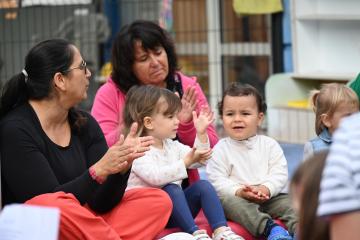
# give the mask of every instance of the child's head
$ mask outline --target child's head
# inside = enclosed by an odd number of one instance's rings
[[[301,164],[295,172],[291,180],[290,187],[290,195],[293,203],[293,207],[299,218],[298,225],[297,239],[302,240],[329,239],[329,231],[327,222],[316,215],[318,205],[321,177],[328,151],[323,151],[317,153]]]
[[[170,135],[176,135],[176,129],[173,125],[167,126],[171,124],[169,121],[176,122],[172,124],[178,124],[177,114],[181,109],[181,99],[172,92],[164,88],[149,85],[133,86],[128,92],[126,96],[126,102],[123,116],[125,128],[125,133],[128,133],[131,125],[134,121],[138,123],[139,135],[149,135],[149,132],[156,130],[157,131],[162,130],[166,131],[167,130],[165,138],[170,137],[176,137]]]
[[[337,83],[332,83],[328,84],[324,84],[319,90],[315,90],[311,92],[310,102],[313,106],[314,111],[316,116],[315,123],[315,129],[317,136],[321,133],[324,128],[327,128],[331,134],[336,130],[338,126],[341,119],[342,118],[351,114],[359,110],[359,101],[357,96],[355,92],[350,88],[345,85]]]
[[[262,97],[258,91],[253,87],[249,85],[241,85],[234,83],[226,89],[221,100],[218,105],[219,113],[223,121],[224,129],[228,136],[236,140],[244,140],[257,134],[257,129],[261,124],[267,107]]]

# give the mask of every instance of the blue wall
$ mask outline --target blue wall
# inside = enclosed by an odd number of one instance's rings
[[[293,71],[292,50],[291,27],[290,4],[290,0],[283,0],[283,6],[284,10],[283,15],[283,23],[282,21],[283,29],[283,56],[284,72],[291,72]]]

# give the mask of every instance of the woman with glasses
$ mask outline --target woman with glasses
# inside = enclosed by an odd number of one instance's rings
[[[56,39],[41,42],[32,48],[26,56],[24,69],[7,82],[0,97],[0,147],[4,204],[21,203],[55,207],[59,208],[61,213],[59,239],[105,239],[109,240],[132,239],[152,239],[165,227],[172,209],[171,201],[163,191],[156,189],[136,189],[125,192],[132,161],[144,155],[153,141],[150,137],[136,137],[137,125],[133,124],[130,132],[127,137],[122,136],[109,150],[98,123],[87,113],[76,109],[76,105],[87,97],[87,91],[91,74],[79,51],[75,46],[64,40]]]

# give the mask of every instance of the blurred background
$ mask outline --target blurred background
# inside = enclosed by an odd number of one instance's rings
[[[93,74],[89,97],[82,107],[90,109],[95,92],[99,85],[105,81],[111,70],[108,63],[110,56],[111,46],[114,36],[122,26],[136,19],[146,19],[158,22],[173,35],[181,69],[186,75],[196,75],[212,106],[216,105],[224,88],[231,82],[238,82],[249,83],[257,88],[264,95],[265,82],[271,74],[278,72],[291,71],[291,66],[285,66],[283,61],[285,48],[288,44],[282,32],[289,32],[284,26],[287,1],[279,5],[281,1],[264,0],[273,3],[269,6],[254,7],[255,0],[246,1],[226,0],[72,0],[0,0],[0,83],[7,81],[12,75],[21,71],[24,64],[24,57],[31,46],[42,40],[55,37],[65,38],[75,43],[81,50]]]
[[[193,0],[0,0],[0,87],[14,74],[23,70],[25,53],[37,42],[50,38],[64,38],[70,40],[80,49],[92,72],[92,77],[87,100],[80,107],[90,111],[96,90],[105,82],[111,71],[109,62],[113,38],[121,27],[137,19],[153,20],[171,33],[174,39],[181,71],[187,75],[196,76],[214,111],[224,89],[232,82],[248,83],[257,88],[264,96],[268,105],[268,112],[261,129],[262,132],[278,140],[283,148],[288,160],[290,173],[302,159],[303,143],[316,136],[314,129],[315,116],[308,103],[308,97],[310,90],[320,87],[323,83],[334,82],[347,83],[356,77],[360,60],[360,29],[359,0]],[[223,136],[221,120],[217,119],[218,135]]]

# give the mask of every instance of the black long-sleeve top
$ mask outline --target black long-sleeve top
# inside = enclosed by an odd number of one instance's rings
[[[62,191],[66,193],[72,193],[79,201],[82,205],[87,204],[94,210],[100,213],[106,212],[112,209],[121,199],[124,193],[129,175],[129,171],[125,174],[116,174],[109,176],[105,182],[101,185],[91,178],[88,168],[98,161],[106,152],[108,148],[103,134],[99,126],[90,114],[83,112],[79,112],[82,116],[86,118],[86,122],[79,130],[72,129],[69,146],[63,147],[52,142],[42,129],[40,122],[35,112],[30,105],[27,103],[10,112],[1,122],[0,127],[0,142],[1,164],[3,195],[3,204],[16,203],[22,203],[40,194]]]

